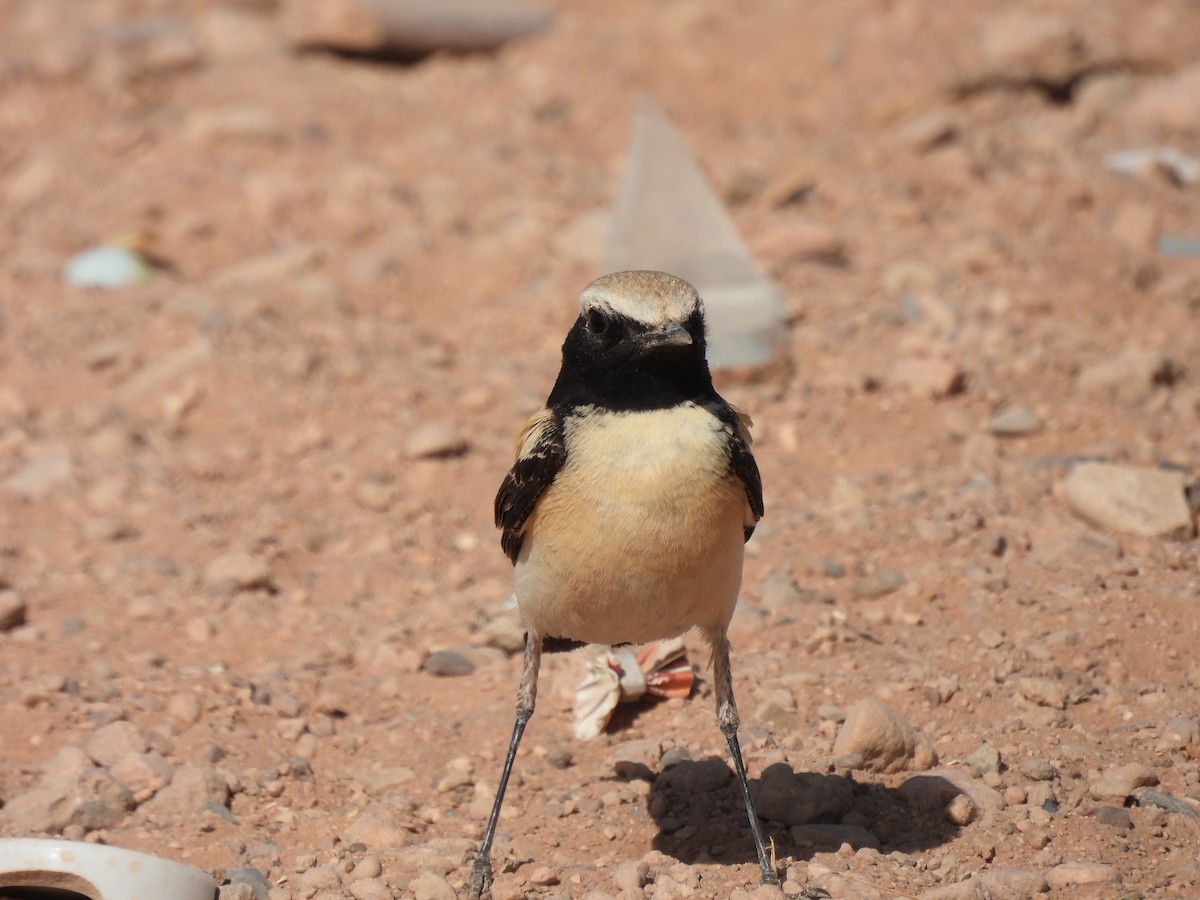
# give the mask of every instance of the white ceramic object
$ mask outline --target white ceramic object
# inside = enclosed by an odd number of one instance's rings
[[[93,900],[215,900],[217,886],[208,874],[196,868],[149,854],[110,846],[57,839],[0,839],[0,892],[15,888],[33,888],[72,892]]]

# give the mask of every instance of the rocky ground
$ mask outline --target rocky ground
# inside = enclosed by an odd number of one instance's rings
[[[754,419],[768,513],[749,547],[742,603],[731,632],[747,762],[790,897],[820,886],[836,898],[1192,897],[1200,893],[1200,564],[1194,522],[1200,499],[1200,8],[1188,0],[1035,0],[1013,4],[927,4],[911,0],[721,3],[553,2],[549,28],[492,52],[401,60],[294,50],[272,0],[13,0],[0,6],[0,658],[0,836],[52,834],[160,853],[212,872],[227,899],[453,897],[467,879],[511,727],[520,631],[503,608],[511,574],[491,524],[491,505],[521,421],[545,398],[580,289],[596,275],[638,91],[650,91],[674,119],[789,304],[788,365],[720,384]],[[595,651],[550,658],[500,827],[494,898],[758,897],[755,858],[713,710],[704,646],[687,637],[700,682],[693,697],[623,709],[612,732],[585,743],[571,737],[572,690]],[[156,264],[146,283],[110,291],[67,284],[62,269],[77,252],[108,243],[131,247]]]

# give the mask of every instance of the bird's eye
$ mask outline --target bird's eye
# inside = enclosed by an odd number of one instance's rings
[[[597,335],[601,335],[607,330],[608,324],[604,316],[598,311],[593,309],[588,312],[585,321],[585,327],[590,334]]]

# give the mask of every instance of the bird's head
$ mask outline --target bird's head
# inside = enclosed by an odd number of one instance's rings
[[[577,394],[595,394],[591,401],[616,409],[652,408],[693,398],[712,386],[705,356],[705,320],[702,300],[692,285],[674,275],[653,271],[628,271],[605,275],[591,283],[580,295],[580,313],[563,346],[563,367],[556,390],[560,400],[579,401]]]

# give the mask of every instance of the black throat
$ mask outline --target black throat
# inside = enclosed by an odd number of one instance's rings
[[[614,411],[643,411],[673,407],[685,402],[709,400],[716,397],[705,355],[703,314],[697,313],[685,324],[694,342],[685,346],[645,348],[629,337],[636,325],[622,324],[623,334],[603,343],[587,333],[582,316],[569,333],[563,346],[562,367],[547,402],[550,407],[575,407],[589,405]]]

